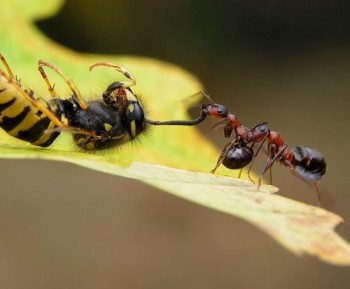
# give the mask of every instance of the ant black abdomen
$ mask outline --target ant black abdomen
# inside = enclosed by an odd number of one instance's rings
[[[223,158],[222,163],[226,168],[231,169],[240,169],[248,165],[252,160],[254,155],[254,151],[249,147],[247,146],[235,146],[227,152],[226,156]]]

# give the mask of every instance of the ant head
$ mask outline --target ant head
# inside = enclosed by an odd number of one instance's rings
[[[201,91],[200,94],[201,94],[209,100],[211,102],[208,104],[203,104],[202,107],[202,111],[207,114],[207,115],[213,119],[221,119],[226,118],[229,112],[226,106],[220,104],[214,103],[210,96],[203,91]]]
[[[251,131],[253,131],[257,133],[266,133],[270,131],[270,130],[267,124],[268,124],[268,122],[265,122],[261,123],[252,128]]]
[[[222,119],[227,118],[228,114],[229,114],[228,109],[224,106],[220,104],[206,104],[202,106],[203,113],[204,111],[210,118],[215,119]]]

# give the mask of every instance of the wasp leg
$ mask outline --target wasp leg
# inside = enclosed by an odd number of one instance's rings
[[[0,61],[2,62],[6,69],[8,73],[8,76],[13,79],[14,77],[14,75],[4,56],[0,53]]]
[[[11,78],[7,75],[1,70],[0,71],[0,76],[7,80],[7,82],[15,88],[18,93],[22,96],[30,103],[40,111],[46,115],[57,127],[64,127],[64,125],[49,108],[44,105],[44,104],[33,97],[33,93],[29,91],[23,89],[18,83],[18,82]]]
[[[110,67],[114,68],[121,73],[131,81],[127,81],[121,82],[122,84],[122,88],[125,88],[130,87],[136,85],[136,80],[133,75],[129,72],[122,66],[115,64],[107,62],[98,62],[90,66],[90,71],[94,68],[98,66],[103,66]]]
[[[81,109],[86,110],[88,107],[88,105],[83,99],[80,92],[73,82],[63,74],[63,73],[59,68],[52,64],[43,60],[39,60],[38,65],[43,69],[44,65],[45,66],[50,68],[63,78],[72,91]],[[44,79],[46,82],[45,78]]]
[[[96,134],[92,131],[85,130],[80,128],[67,126],[66,125],[62,127],[57,127],[52,129],[48,129],[44,132],[46,133],[57,132],[65,132],[73,134],[79,134],[89,136],[95,140],[100,140],[104,137],[96,135]]]
[[[58,97],[54,89],[54,88],[53,84],[52,86],[42,66],[40,65],[39,64],[38,69],[42,77],[46,84],[51,97],[54,98]]]

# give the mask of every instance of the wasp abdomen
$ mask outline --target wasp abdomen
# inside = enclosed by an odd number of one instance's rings
[[[7,79],[0,78],[0,127],[12,136],[22,140],[27,141],[35,145],[45,147],[50,145],[60,133],[54,131],[47,133],[44,131],[52,129],[55,127],[48,117],[34,106],[29,101],[19,94],[17,88],[10,83]],[[42,101],[40,102],[50,109],[46,102]],[[34,97],[32,92],[31,97]]]

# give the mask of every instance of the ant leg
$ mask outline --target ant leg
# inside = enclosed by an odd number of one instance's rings
[[[2,62],[6,69],[8,73],[8,76],[12,79],[14,79],[14,75],[4,56],[0,53],[0,61]]]
[[[63,78],[72,91],[81,109],[85,110],[88,108],[88,104],[84,101],[78,89],[72,81],[66,77],[60,69],[54,65],[50,63],[43,60],[39,60],[38,65],[39,63],[39,67],[41,67],[45,66],[50,68]]]
[[[270,185],[272,185],[272,167],[269,168],[270,181]]]
[[[48,107],[43,104],[45,103],[38,101],[38,100],[34,98],[33,93],[22,88],[18,82],[8,76],[1,70],[0,71],[0,76],[7,80],[8,83],[16,89],[17,93],[21,95],[25,99],[40,111],[46,115],[57,127],[64,127],[64,125]]]
[[[230,150],[233,146],[235,141],[235,139],[230,143],[226,144],[219,157],[215,166],[215,167],[209,172],[214,174],[217,169],[222,163],[225,158]]]
[[[318,200],[318,206],[321,206],[321,196],[318,186],[316,182],[315,183],[314,181],[313,186],[316,192]]]
[[[268,136],[268,133],[266,133],[262,141],[253,157],[251,162],[250,163],[247,174],[248,174],[248,178],[254,183],[255,183],[253,179],[250,177],[250,173],[253,163],[255,160],[257,156],[265,142]],[[254,143],[253,141],[251,148],[253,148],[254,144]]]
[[[217,169],[221,164],[226,154],[226,150],[228,146],[228,144],[226,144],[219,157],[215,166],[210,172],[210,173],[214,174]]]
[[[90,66],[90,71],[95,67],[99,66],[103,66],[110,67],[114,68],[121,73],[131,81],[126,81],[120,83],[124,84],[122,86],[122,88],[124,88],[130,87],[136,84],[136,80],[133,75],[129,72],[123,67],[122,66],[107,62],[98,62]]]
[[[285,160],[281,163],[287,167],[288,167],[289,171],[294,175],[298,177],[303,181],[307,183],[311,186],[312,186],[316,193],[318,201],[318,206],[321,206],[321,195],[316,181],[313,182],[306,178],[301,174],[296,171],[294,167],[289,161]]]
[[[287,145],[283,145],[281,149],[275,154],[276,153],[271,153],[266,161],[261,173],[258,180],[258,189],[261,185],[261,182],[264,174],[265,174],[267,170],[271,168],[275,161],[280,158],[283,154],[287,147]],[[273,157],[270,156],[274,155],[273,156]]]

